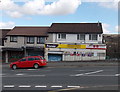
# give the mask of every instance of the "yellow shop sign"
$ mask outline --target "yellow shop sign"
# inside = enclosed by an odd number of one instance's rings
[[[45,48],[65,48],[78,49],[85,49],[86,47],[86,45],[78,45],[66,44],[45,44]]]

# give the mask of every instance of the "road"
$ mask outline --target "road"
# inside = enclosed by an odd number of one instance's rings
[[[118,82],[118,78],[120,74],[118,72],[118,66],[116,65],[94,65],[94,63],[89,65],[82,65],[81,67],[81,63],[78,62],[73,64],[73,61],[70,65],[70,62],[69,64],[65,63],[64,65],[60,63],[55,64],[57,63],[48,64],[47,67],[44,67],[37,69],[30,68],[26,69],[20,69],[14,70],[10,69],[8,63],[6,66],[5,64],[3,65],[2,74],[0,74],[2,77],[2,89],[5,90],[41,90],[45,91],[46,90],[49,92],[57,92],[67,90],[118,90]]]

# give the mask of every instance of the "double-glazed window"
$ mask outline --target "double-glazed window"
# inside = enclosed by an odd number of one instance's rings
[[[85,40],[85,34],[77,34],[77,40]]]
[[[96,34],[89,34],[89,40],[97,40],[98,39],[98,35]]]
[[[35,44],[34,43],[35,38],[33,37],[27,37],[27,43],[31,44]]]
[[[58,39],[66,39],[66,34],[58,34]]]
[[[45,37],[37,37],[37,44],[44,44],[45,42]]]
[[[10,42],[17,42],[17,36],[10,36]]]

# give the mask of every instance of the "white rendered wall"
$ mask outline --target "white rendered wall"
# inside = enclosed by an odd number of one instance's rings
[[[102,43],[102,34],[100,34],[101,36],[100,38],[98,33],[98,39],[96,40],[89,40],[89,34],[85,34],[85,40],[77,40],[77,34],[66,34],[66,39],[60,39],[58,38],[58,34],[52,33],[54,34],[49,34],[48,39],[46,42],[49,43],[54,43],[52,42],[57,43]]]

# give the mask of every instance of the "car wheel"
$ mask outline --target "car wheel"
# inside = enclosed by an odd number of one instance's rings
[[[13,70],[17,69],[17,67],[18,66],[14,65],[12,67]]]
[[[38,64],[34,64],[34,68],[36,69],[40,67],[39,66]]]

